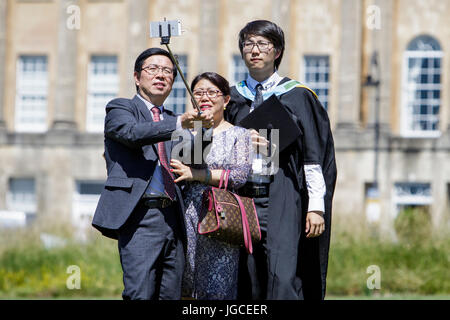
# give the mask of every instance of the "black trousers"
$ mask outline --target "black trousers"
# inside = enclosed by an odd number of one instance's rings
[[[181,283],[185,260],[180,229],[179,216],[173,206],[162,209],[151,209],[139,204],[125,224],[119,231],[118,245],[123,273],[124,290],[122,296],[124,300],[174,300],[181,299]]]
[[[269,198],[266,198],[254,198],[255,205],[261,230],[261,241],[257,244],[253,246],[253,254],[249,255],[245,249],[241,249],[239,262],[238,285],[238,300],[265,300],[267,296],[268,270],[267,245],[267,225]]]
[[[255,205],[259,219],[262,237],[260,242],[253,247],[253,254],[249,255],[244,248],[241,250],[240,255],[238,279],[238,300],[267,300],[268,271],[267,242],[267,221],[269,212],[268,210],[269,198],[254,198]],[[307,239],[303,231],[299,247],[299,252],[297,264],[297,275],[301,278],[300,291],[297,299],[314,300],[321,300],[322,293],[319,256],[319,239],[315,238]]]

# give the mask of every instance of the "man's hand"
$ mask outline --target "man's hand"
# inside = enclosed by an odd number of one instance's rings
[[[213,126],[214,122],[213,117],[211,113],[203,112],[205,113],[200,114],[195,110],[190,110],[185,112],[185,113],[181,115],[181,125],[183,129],[190,129],[194,128],[194,121],[201,121],[202,123],[202,127],[209,128]]]
[[[306,222],[306,227],[305,232],[307,233],[306,237],[311,238],[319,236],[323,233],[325,229],[325,225],[322,211],[311,211],[307,213]]]
[[[269,141],[265,138],[264,137],[259,135],[259,134],[255,129],[251,129],[250,131],[251,135],[252,143],[254,149],[257,153],[259,147],[259,153],[263,154],[265,156],[269,155],[268,154],[268,147]]]

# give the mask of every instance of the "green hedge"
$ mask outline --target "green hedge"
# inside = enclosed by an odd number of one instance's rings
[[[333,295],[365,295],[380,294],[385,295],[403,293],[408,294],[412,293],[425,295],[432,294],[450,294],[450,240],[441,240],[419,244],[390,243],[374,239],[370,241],[358,241],[358,240],[345,239],[337,240],[331,244],[327,281],[327,293]],[[367,270],[369,266],[378,266],[380,273],[380,289],[369,289],[367,285],[367,279],[373,275],[373,271]]]
[[[122,274],[117,247],[117,242],[99,236],[86,243],[71,241],[63,247],[46,249],[38,242],[3,249],[0,255],[0,298],[30,298],[63,297],[67,298],[74,297],[101,297],[120,298],[123,289]],[[67,268],[73,265],[79,267],[80,275],[80,289],[75,288],[69,289],[66,283],[74,273]]]
[[[356,232],[344,231],[342,224],[336,221],[334,225],[329,261],[327,294],[333,296],[350,295],[429,294],[450,294],[450,237],[443,237],[438,240],[432,237],[428,238],[412,239],[411,235],[400,232],[403,236],[396,241],[387,240],[363,230]],[[122,274],[116,241],[102,237],[95,230],[89,235],[90,240],[84,243],[69,240],[64,247],[45,249],[41,243],[38,230],[30,231],[24,230],[20,232],[9,232],[0,234],[0,298],[58,298],[97,297],[120,298],[123,289]],[[72,265],[79,266],[81,273],[81,289],[67,289],[66,282],[71,275],[67,273],[67,268]],[[367,280],[371,275],[366,272],[370,265],[378,266],[381,273],[381,289],[367,289]],[[59,236],[70,239],[70,235],[59,232]],[[407,228],[411,228],[410,223],[406,223]]]

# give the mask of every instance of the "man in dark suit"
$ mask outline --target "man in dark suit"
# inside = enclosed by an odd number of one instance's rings
[[[178,116],[163,108],[163,103],[170,93],[177,71],[169,53],[161,48],[150,48],[140,54],[135,63],[134,78],[138,94],[132,99],[117,98],[108,103],[106,107],[105,130],[105,156],[108,176],[95,213],[92,224],[106,236],[117,239],[123,273],[124,289],[122,295],[124,299],[181,299],[181,282],[184,265],[184,244],[185,238],[183,214],[184,210],[181,194],[168,165],[172,146],[171,136],[174,131],[193,127],[193,122],[200,119],[206,127],[212,126],[212,117],[208,115],[199,115],[193,110]]]

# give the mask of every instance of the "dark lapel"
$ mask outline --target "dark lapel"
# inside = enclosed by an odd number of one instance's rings
[[[173,141],[171,139],[167,141],[165,141],[165,147],[168,161],[170,164],[171,155],[172,145]],[[164,107],[163,110],[163,115],[164,119],[174,118],[173,114],[169,113]]]
[[[152,116],[145,103],[136,95],[135,96],[132,100],[133,101],[142,117],[147,121],[153,122],[153,120]],[[147,146],[143,146],[143,149],[145,157],[150,160],[156,160],[158,156],[156,145],[145,145]]]
[[[144,103],[136,94],[132,100],[135,105],[136,105],[139,112],[144,118],[145,120],[149,121],[153,121],[152,116],[145,103]]]

